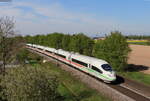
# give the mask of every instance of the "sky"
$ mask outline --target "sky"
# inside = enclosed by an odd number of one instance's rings
[[[150,0],[11,0],[11,2],[0,2],[0,17],[5,16],[9,16],[14,18],[15,22],[15,28],[18,33],[22,35],[27,35],[46,34],[54,32],[60,32],[68,34],[73,34],[82,32],[90,36],[99,36],[107,34],[111,32],[112,31],[119,31],[126,35],[150,35]]]

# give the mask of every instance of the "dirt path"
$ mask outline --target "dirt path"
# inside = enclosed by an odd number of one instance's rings
[[[144,74],[145,73],[150,74],[150,46],[136,45],[130,45],[130,47],[132,50],[130,54],[129,53],[129,58],[128,63],[130,64],[141,65],[146,67],[144,68],[149,68],[145,70],[143,69]]]

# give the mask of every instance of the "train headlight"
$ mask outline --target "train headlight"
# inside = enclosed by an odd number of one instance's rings
[[[112,77],[112,75],[108,74],[109,77]]]

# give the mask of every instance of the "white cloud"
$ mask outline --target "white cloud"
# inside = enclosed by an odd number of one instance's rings
[[[100,21],[98,19],[94,19],[92,15],[88,14],[76,13],[70,12],[64,9],[59,3],[55,3],[48,6],[42,5],[37,5],[32,3],[24,2],[16,2],[11,5],[7,6],[4,6],[0,8],[1,15],[14,16],[16,21],[16,26],[18,30],[20,30],[21,33],[26,34],[35,34],[44,33],[59,32],[72,33],[79,32],[94,33],[102,31],[104,32],[111,29],[113,26],[115,22],[111,21],[105,20],[104,19]],[[24,10],[18,7],[27,7],[31,9],[32,10],[25,13],[22,11]],[[41,16],[43,17],[40,17]]]
[[[125,31],[129,26],[127,27],[126,25],[125,27],[116,20],[108,18],[96,18],[91,14],[84,13],[78,12],[80,13],[75,12],[71,12],[65,9],[64,9],[62,5],[58,3],[54,3],[49,5],[41,5],[33,3],[25,2],[15,2],[10,5],[8,5],[0,7],[1,16],[7,15],[10,16],[14,16],[16,21],[16,28],[23,34],[45,34],[53,32],[60,32],[69,33],[84,32],[90,34],[99,32],[103,32],[107,33],[114,30],[118,30]],[[24,9],[19,7],[30,8],[30,11],[23,12],[27,9]],[[131,28],[129,28],[130,31],[135,31],[134,27],[133,29]]]

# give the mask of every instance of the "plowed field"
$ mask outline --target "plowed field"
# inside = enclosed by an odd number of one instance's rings
[[[130,45],[131,50],[132,50],[130,54],[129,55],[128,63],[131,64],[140,65],[144,66],[149,67],[147,70],[143,70],[144,73],[150,74],[150,46],[136,45]]]

